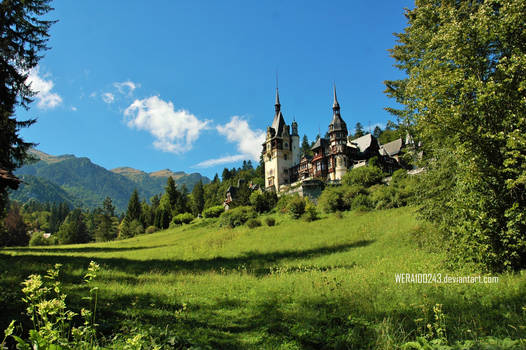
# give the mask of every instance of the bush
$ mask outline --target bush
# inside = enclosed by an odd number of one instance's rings
[[[258,213],[266,212],[272,209],[276,204],[277,200],[277,196],[274,192],[270,191],[263,192],[255,191],[250,196],[250,203]]]
[[[176,225],[187,224],[193,221],[194,217],[191,213],[182,213],[173,217],[172,222],[173,225]]]
[[[274,226],[275,224],[275,219],[272,217],[267,217],[265,220],[265,221],[268,227],[269,226]]]
[[[305,211],[306,204],[305,199],[300,197],[296,195],[291,198],[287,206],[288,211],[294,219],[297,219],[303,215]]]
[[[358,168],[355,168],[345,174],[342,179],[342,183],[346,185],[360,185],[364,187],[368,187],[381,182],[384,175],[381,169],[376,166],[363,166]]]
[[[152,226],[147,227],[146,231],[144,231],[148,234],[154,233],[155,232],[159,230],[156,226],[150,225]]]
[[[29,246],[46,246],[58,244],[55,236],[50,236],[49,238],[45,238],[43,232],[34,232],[31,236],[30,240],[29,241]]]
[[[224,207],[221,205],[217,205],[219,206],[213,206],[208,208],[203,211],[203,216],[206,218],[214,218],[219,217],[224,211]]]
[[[355,197],[359,195],[360,194],[367,195],[368,191],[361,185],[352,185],[348,186],[342,186],[342,190],[343,192],[342,196],[343,206],[340,210],[348,210],[352,208],[352,203]]]
[[[367,195],[363,194],[359,194],[353,199],[352,204],[352,210],[367,210],[371,209],[372,205]]]
[[[305,212],[303,215],[303,219],[304,217],[305,221],[309,222],[317,220],[319,218],[318,215],[317,209],[316,207],[311,201],[307,200],[306,203]]]
[[[253,208],[249,206],[241,206],[228,210],[221,214],[219,222],[219,226],[234,228],[234,227],[242,225],[251,218],[255,218],[257,215]]]
[[[288,205],[292,198],[296,197],[295,196],[287,195],[282,195],[278,200],[276,204],[276,207],[277,211],[284,214],[288,212]]]
[[[139,220],[135,219],[130,223],[130,231],[133,237],[134,236],[141,234],[142,234],[145,232],[144,228],[142,224]]]
[[[329,213],[342,210],[345,210],[344,206],[343,197],[343,191],[339,188],[331,187],[327,187],[322,193],[318,199],[318,204],[325,213]]]
[[[249,228],[253,228],[261,226],[261,221],[257,219],[253,218],[254,219],[250,219],[247,221],[247,225]]]

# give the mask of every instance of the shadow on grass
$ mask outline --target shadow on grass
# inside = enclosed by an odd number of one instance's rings
[[[93,260],[102,265],[105,269],[122,271],[135,275],[151,272],[163,273],[176,272],[189,272],[218,271],[222,269],[227,271],[236,270],[260,275],[268,273],[269,267],[278,262],[285,260],[293,260],[317,257],[345,251],[354,248],[364,247],[374,242],[373,240],[361,240],[356,242],[303,250],[287,250],[264,253],[253,251],[247,252],[239,256],[206,258],[191,260],[170,259],[162,260],[158,259],[136,260],[121,258],[109,258],[55,255],[38,255],[28,254],[12,256],[0,253],[0,267],[5,266],[7,267],[17,265],[19,273],[23,272],[28,274],[44,271],[55,263],[62,263],[66,269],[86,269],[90,261]],[[57,253],[69,251],[57,249]]]
[[[115,248],[107,247],[98,247],[58,248],[44,248],[24,247],[20,247],[10,248],[8,247],[3,250],[6,252],[12,251],[21,252],[26,252],[49,253],[86,253],[93,252],[91,253],[108,252],[115,252],[126,251],[141,250],[159,248],[169,246],[167,245],[158,245],[154,246],[150,246],[128,247]]]

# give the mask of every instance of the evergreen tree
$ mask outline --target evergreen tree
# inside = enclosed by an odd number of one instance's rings
[[[374,137],[378,139],[382,133],[382,129],[378,126],[377,125],[374,129],[373,134]]]
[[[127,216],[129,221],[136,220],[134,219],[140,220],[141,216],[142,210],[138,194],[137,189],[135,189],[132,194],[129,201],[127,209],[126,216],[126,218]]]
[[[365,135],[362,124],[359,122],[357,122],[355,128],[354,138],[358,138]]]
[[[102,210],[104,215],[111,217],[115,216],[115,208],[112,203],[112,199],[110,197],[106,197],[103,202]]]
[[[196,216],[202,212],[204,207],[205,202],[204,195],[204,191],[202,181],[200,180],[194,187],[192,191],[192,204],[193,214]]]
[[[57,234],[57,237],[60,244],[66,244],[85,243],[89,241],[90,239],[86,224],[84,220],[84,215],[80,209],[75,209],[71,211],[66,219],[62,224]]]
[[[212,182],[215,183],[219,182],[220,181],[219,178],[218,174],[216,173],[214,177]]]
[[[168,197],[170,206],[170,210],[174,210],[176,208],[177,204],[180,200],[181,195],[177,189],[176,186],[174,179],[172,177],[168,177],[167,184],[165,188],[165,191]]]
[[[0,29],[2,39],[0,43],[1,56],[0,73],[0,168],[10,172],[22,165],[26,157],[26,152],[33,144],[24,141],[19,134],[19,129],[31,126],[36,119],[17,121],[14,116],[16,106],[21,106],[28,109],[35,93],[31,88],[30,83],[27,79],[31,70],[36,67],[41,57],[41,51],[47,50],[48,31],[53,21],[40,20],[38,16],[43,16],[52,9],[49,5],[50,0],[29,0],[25,1],[1,1],[0,6],[1,19]],[[0,180],[0,214],[2,216],[7,197],[7,183]]]

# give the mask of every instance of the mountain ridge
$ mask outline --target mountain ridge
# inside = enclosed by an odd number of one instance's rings
[[[28,153],[33,157],[32,161],[15,171],[15,175],[20,176],[24,182],[17,191],[10,191],[10,198],[24,202],[34,199],[40,201],[63,201],[75,206],[79,206],[91,209],[100,206],[107,195],[111,198],[118,211],[125,211],[130,196],[134,189],[138,190],[140,197],[147,200],[156,194],[162,193],[169,175],[173,177],[175,182],[178,187],[186,186],[189,192],[200,179],[204,183],[209,183],[210,179],[198,173],[187,174],[182,171],[175,172],[165,169],[150,173],[129,167],[120,167],[110,170],[94,163],[88,157],[77,157],[71,154],[54,156],[32,148]]]

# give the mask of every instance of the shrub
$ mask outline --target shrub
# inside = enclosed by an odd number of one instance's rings
[[[150,225],[152,226],[148,226],[145,232],[148,234],[154,233],[155,232],[159,230],[156,226]]]
[[[384,175],[381,169],[376,166],[363,166],[361,167],[352,169],[345,174],[342,179],[342,183],[346,185],[360,185],[364,187],[368,187],[381,182]]]
[[[276,208],[278,212],[283,213],[287,213],[288,209],[288,205],[292,198],[296,197],[295,196],[287,195],[282,195],[278,200],[276,204]]]
[[[342,211],[351,209],[352,207],[352,203],[355,197],[360,194],[367,195],[368,193],[364,186],[360,185],[351,185],[349,186],[342,186],[342,193],[343,191],[342,197],[343,205],[341,209]]]
[[[266,212],[272,209],[276,204],[277,200],[277,196],[275,192],[269,191],[263,192],[255,191],[250,196],[250,203],[258,213]]]
[[[257,215],[253,208],[249,206],[241,206],[228,210],[221,214],[219,222],[220,226],[233,228],[234,227],[242,225],[251,218],[255,218]]]
[[[331,187],[327,187],[320,196],[318,200],[318,204],[325,213],[329,213],[341,210],[345,210],[344,206],[343,197],[343,191],[339,188]]]
[[[334,214],[335,218],[340,219],[344,218],[343,217],[343,213],[340,211],[336,211]]]
[[[294,219],[297,219],[302,216],[305,211],[306,204],[305,199],[300,197],[296,195],[291,198],[287,206],[288,211]]]
[[[255,218],[251,219],[250,218],[247,222],[247,226],[250,228],[253,228],[261,226],[261,221]]]
[[[359,194],[353,199],[352,204],[352,209],[355,210],[369,210],[372,206],[370,201],[367,195],[363,194]]]
[[[269,226],[274,226],[275,224],[275,219],[272,217],[267,217],[265,220],[265,221],[268,227]]]
[[[303,219],[304,217],[305,221],[309,222],[317,220],[319,218],[318,215],[317,209],[316,207],[311,201],[307,200],[306,203],[305,209],[305,213],[303,215]]]
[[[221,205],[217,205],[219,206],[213,206],[208,208],[203,211],[203,216],[206,218],[214,218],[219,217],[224,211],[224,207]]]
[[[144,228],[142,224],[139,220],[135,219],[133,220],[132,220],[129,227],[131,232],[132,236],[136,236],[137,235],[142,234],[145,232]]]
[[[193,221],[194,217],[191,213],[182,213],[173,217],[172,222],[172,224],[176,225],[187,224]]]
[[[43,232],[34,232],[31,236],[30,240],[29,241],[29,246],[44,246],[53,245],[57,244],[56,240],[57,241],[55,236],[50,236],[49,238],[45,238]]]

